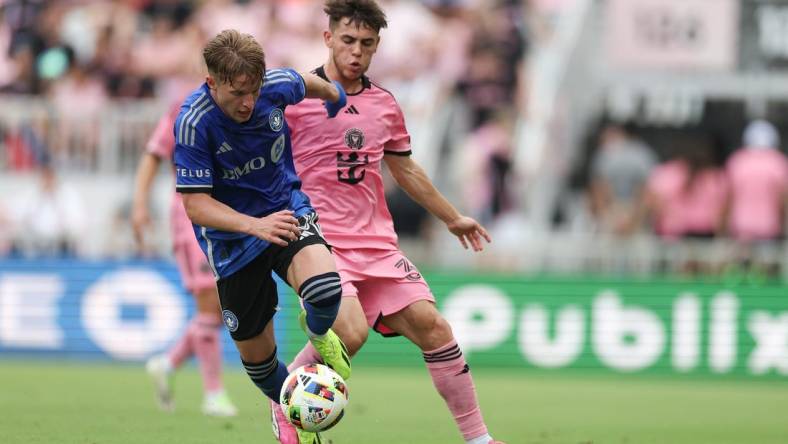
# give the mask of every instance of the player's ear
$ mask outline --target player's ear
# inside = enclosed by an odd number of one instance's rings
[[[216,89],[217,86],[216,83],[214,79],[211,75],[207,75],[205,80],[210,89],[212,90]]]
[[[327,48],[332,48],[333,44],[332,43],[332,32],[329,30],[327,30],[323,32],[324,42]]]

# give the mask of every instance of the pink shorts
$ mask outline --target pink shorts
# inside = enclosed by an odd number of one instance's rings
[[[343,297],[357,297],[363,309],[369,326],[386,337],[398,335],[382,323],[382,318],[400,311],[417,301],[424,300],[434,303],[435,299],[423,277],[400,250],[348,249],[333,248],[336,265],[342,281]]]
[[[174,245],[174,254],[177,266],[184,286],[190,293],[194,294],[202,290],[215,288],[216,282],[213,272],[211,270],[204,253],[201,249],[197,240],[193,235],[188,238],[184,237],[177,240]]]

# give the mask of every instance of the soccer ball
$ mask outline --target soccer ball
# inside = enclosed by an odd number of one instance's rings
[[[344,414],[344,409],[348,401],[348,390],[343,378],[327,366],[319,364],[310,364],[298,368],[289,374],[282,387],[280,395],[280,405],[288,421],[295,426],[309,432],[321,432],[329,429],[338,423]]]

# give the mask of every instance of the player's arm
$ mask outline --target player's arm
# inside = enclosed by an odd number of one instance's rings
[[[176,172],[176,191],[181,193],[185,210],[190,220],[197,225],[224,231],[248,234],[281,246],[287,246],[287,240],[294,240],[300,235],[296,219],[291,211],[281,211],[262,217],[254,217],[244,214],[213,198],[213,162],[211,154],[214,149],[207,149],[210,144],[205,127],[184,122],[184,117],[176,120],[175,128],[176,142],[173,156]],[[181,133],[191,135],[180,137]]]
[[[194,224],[224,231],[248,234],[281,246],[287,246],[288,241],[296,240],[300,234],[297,223],[292,211],[284,210],[259,218],[246,215],[235,210],[205,193],[183,193],[183,202],[188,216]]]
[[[482,239],[491,242],[491,238],[483,226],[472,218],[463,215],[437,190],[422,168],[411,157],[393,154],[386,154],[384,158],[393,177],[399,186],[413,199],[432,214],[446,224],[449,231],[458,237],[463,247],[467,249],[469,243],[474,251],[481,251],[483,247]]]
[[[134,189],[132,211],[132,225],[135,241],[139,249],[144,247],[144,230],[151,224],[149,209],[149,202],[150,190],[161,161],[161,158],[150,152],[145,152],[140,160],[137,168]]]
[[[345,106],[347,101],[345,91],[339,82],[328,82],[316,75],[311,73],[300,73],[304,80],[306,98],[318,98],[323,100],[329,117],[332,118]]]

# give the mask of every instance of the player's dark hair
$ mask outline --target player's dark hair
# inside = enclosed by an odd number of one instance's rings
[[[348,20],[349,24],[355,23],[358,26],[364,25],[378,32],[383,28],[387,28],[387,20],[385,14],[375,0],[326,0],[324,8],[324,12],[329,16],[329,25],[332,30],[343,20]]]
[[[251,35],[241,33],[233,28],[221,32],[208,42],[203,51],[203,56],[209,73],[222,83],[232,83],[234,79],[240,75],[245,75],[252,79],[262,80],[266,68],[264,51],[259,43]]]

